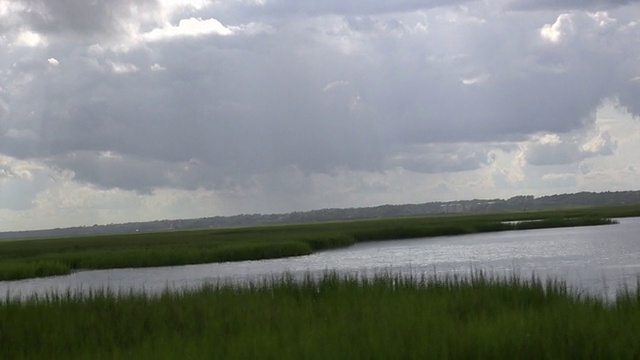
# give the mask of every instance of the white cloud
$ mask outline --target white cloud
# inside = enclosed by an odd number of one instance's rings
[[[52,58],[47,59],[47,62],[52,66],[58,66],[60,64],[58,60],[52,57]]]
[[[559,181],[557,180],[563,181],[575,179],[575,174],[569,173],[550,173],[542,176],[542,180],[545,181]]]
[[[113,151],[102,151],[98,153],[98,158],[103,159],[109,159],[120,160],[124,160],[124,158],[119,154]]]
[[[600,28],[606,28],[614,25],[618,21],[617,20],[609,16],[609,13],[605,11],[601,11],[593,13],[588,13],[589,17],[591,17],[597,24]]]
[[[233,34],[240,34],[252,36],[262,34],[271,34],[276,31],[273,27],[267,24],[258,22],[249,22],[249,23],[238,25],[232,25],[227,27]]]
[[[481,84],[487,81],[490,77],[490,75],[486,73],[469,78],[465,78],[461,79],[462,84],[467,85],[476,85]]]
[[[28,30],[22,30],[18,35],[15,42],[15,45],[35,48],[36,47],[43,47],[47,45],[47,41],[45,37],[35,32]]]
[[[164,71],[167,69],[161,65],[157,63],[154,64],[150,66],[150,68],[151,71]]]
[[[152,41],[156,41],[174,38],[175,37],[192,37],[208,35],[216,35],[225,36],[232,35],[233,31],[229,28],[225,26],[217,20],[212,18],[204,20],[200,18],[193,18],[180,20],[177,26],[166,24],[164,27],[155,29],[143,35],[145,39]]]
[[[577,185],[577,178],[576,174],[572,173],[547,173],[542,176],[541,180],[548,186],[556,188],[569,188],[569,190]]]
[[[8,16],[12,14],[13,13],[25,10],[25,5],[17,1],[7,0],[1,0],[0,3],[0,16]]]
[[[557,134],[545,134],[541,136],[537,136],[533,137],[537,140],[538,143],[545,145],[557,145],[561,143],[560,136]]]
[[[139,69],[136,65],[128,63],[123,63],[119,62],[107,61],[110,66],[113,73],[118,74],[123,74],[137,72]]]
[[[608,131],[604,131],[599,134],[588,140],[582,145],[580,150],[585,154],[602,155],[611,155],[617,146],[617,142],[611,135]]]
[[[539,31],[540,36],[545,40],[555,44],[561,42],[566,36],[570,34],[574,31],[574,27],[571,14],[564,13],[558,16],[556,20],[553,24],[545,24]]]

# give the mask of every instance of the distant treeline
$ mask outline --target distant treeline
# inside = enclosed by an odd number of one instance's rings
[[[640,191],[620,191],[616,192],[585,192],[537,197],[531,196],[517,196],[507,199],[477,199],[471,200],[398,205],[384,205],[372,207],[337,209],[337,208],[279,214],[245,214],[230,216],[219,216],[195,219],[165,220],[89,226],[30,231],[0,232],[0,239],[16,238],[54,237],[159,231],[177,229],[216,228],[260,225],[328,221],[411,216],[453,213],[471,213],[551,209],[567,207],[635,204],[640,204]]]

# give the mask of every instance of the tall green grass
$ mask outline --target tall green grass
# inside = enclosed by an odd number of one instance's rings
[[[445,278],[382,276],[373,279],[327,275],[317,280],[295,281],[288,277],[249,286],[211,285],[194,291],[167,292],[157,296],[95,292],[84,298],[71,294],[34,297],[25,302],[9,301],[0,306],[0,359],[173,359],[180,358],[251,359],[514,359],[640,359],[640,342],[636,341],[640,328],[640,293],[628,291],[611,304],[601,299],[573,294],[562,282],[523,281],[517,278],[496,279],[477,273],[470,277]]]
[[[72,270],[67,263],[59,260],[36,259],[38,260],[22,261],[7,261],[0,263],[0,280],[5,280],[40,277],[69,274]]]
[[[171,231],[152,233],[7,241],[0,242],[0,280],[6,280],[62,274],[78,269],[90,269],[178,265],[230,261],[268,259],[309,254],[321,250],[349,246],[357,242],[438,236],[551,227],[597,225],[612,223],[605,215],[640,215],[640,206],[633,207],[597,208],[527,212],[510,212],[498,214],[450,215],[332,222],[181,231]],[[518,223],[508,223],[504,221],[522,221]]]

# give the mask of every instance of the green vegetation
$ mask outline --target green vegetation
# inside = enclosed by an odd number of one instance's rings
[[[48,276],[68,274],[71,270],[68,264],[62,262],[57,260],[38,259],[34,260],[20,261],[11,260],[1,263],[2,274],[4,278],[11,279],[30,278]]]
[[[612,302],[573,293],[561,282],[524,281],[514,277],[498,279],[475,273],[469,277],[445,278],[382,276],[372,279],[349,277],[327,274],[322,279],[297,281],[287,277],[250,286],[210,285],[197,290],[165,293],[155,296],[98,292],[81,297],[71,294],[42,296],[23,301],[5,299],[0,305],[0,359],[203,359],[207,358],[254,359],[556,359],[640,359],[640,342],[636,341],[640,328],[640,291],[625,291]]]
[[[349,246],[357,242],[366,241],[467,234],[471,233],[569,226],[599,225],[612,223],[611,217],[640,216],[640,205],[630,206],[601,207],[546,211],[512,212],[493,214],[455,215],[378,219],[235,228],[146,233],[5,241],[0,242],[0,280],[5,280],[64,274],[77,269],[89,269],[164,266],[298,256],[325,249]]]

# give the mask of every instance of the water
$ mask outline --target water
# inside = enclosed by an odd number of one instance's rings
[[[286,272],[294,276],[319,275],[328,270],[351,274],[372,275],[378,273],[444,275],[467,275],[473,270],[480,270],[499,276],[517,275],[528,278],[535,273],[538,277],[564,280],[575,291],[604,296],[611,300],[623,285],[635,290],[640,274],[640,218],[620,219],[618,225],[503,232],[432,238],[362,243],[348,248],[326,251],[306,256],[282,259],[153,268],[83,271],[64,276],[36,279],[0,282],[0,295],[19,297],[56,292],[108,289],[113,291],[157,293],[166,289],[177,290],[197,287],[207,283],[259,281],[279,276]]]

